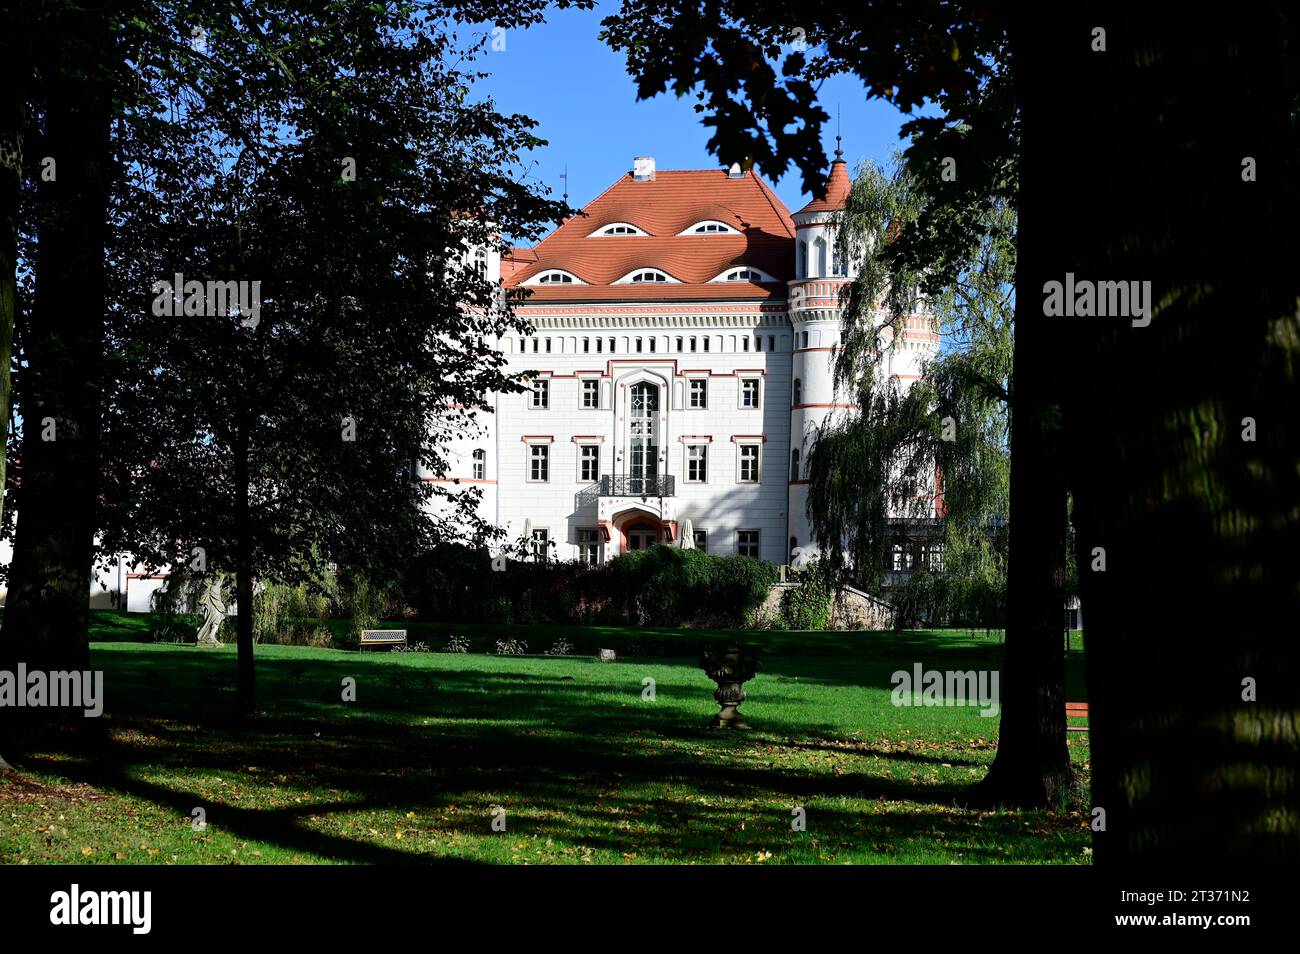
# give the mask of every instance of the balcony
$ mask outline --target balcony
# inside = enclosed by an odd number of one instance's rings
[[[597,494],[601,497],[675,497],[675,477],[667,475],[652,477],[635,477],[623,475],[603,475],[600,479]]]
[[[585,487],[575,495],[575,509],[580,511],[598,507],[602,501],[609,502],[658,499],[675,497],[675,478],[671,476],[644,478],[621,475],[603,475],[599,480]]]

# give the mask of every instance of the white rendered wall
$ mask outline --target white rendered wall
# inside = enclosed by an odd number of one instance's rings
[[[626,396],[631,385],[647,381],[660,387],[660,474],[675,476],[675,496],[665,500],[662,516],[682,528],[689,519],[695,531],[707,531],[709,553],[736,554],[739,530],[759,530],[760,557],[782,564],[787,558],[789,415],[792,332],[784,316],[754,316],[745,320],[666,322],[657,317],[620,318],[617,327],[599,319],[540,317],[533,337],[502,341],[509,372],[535,371],[550,381],[549,407],[535,410],[529,392],[497,396],[494,440],[486,442],[488,478],[495,479],[496,520],[514,540],[530,519],[534,530],[547,530],[559,560],[577,557],[578,529],[598,529],[601,517],[591,481],[579,479],[579,447],[585,443],[601,447],[600,475],[628,473]],[[760,444],[759,482],[746,484],[738,480],[738,440]],[[707,482],[686,482],[686,441],[708,445]],[[549,480],[539,483],[528,480],[529,447],[537,442],[550,448]],[[696,376],[708,380],[708,408],[688,408],[687,381]],[[759,408],[741,408],[740,387],[746,377],[761,381]],[[600,408],[581,407],[582,379],[599,380]],[[622,551],[622,536],[612,527],[610,540],[602,546],[602,558],[609,559]],[[456,459],[454,476],[471,474],[471,458],[464,452]],[[603,339],[601,353],[593,351],[596,337]],[[754,339],[761,334],[763,351],[758,351]],[[608,339],[615,338],[615,351],[609,352]],[[685,349],[675,350],[679,336]],[[583,352],[582,338],[592,343]],[[693,336],[697,350],[688,350]]]

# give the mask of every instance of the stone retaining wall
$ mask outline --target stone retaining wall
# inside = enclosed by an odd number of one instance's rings
[[[835,630],[890,630],[892,623],[892,611],[887,604],[854,587],[842,587],[832,604],[829,628]],[[771,588],[764,602],[757,611],[760,624],[776,619],[778,615],[782,593],[798,584],[792,583],[778,583]]]

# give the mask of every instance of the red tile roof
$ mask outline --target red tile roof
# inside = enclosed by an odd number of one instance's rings
[[[514,284],[513,278],[522,271],[530,269],[536,260],[532,250],[527,248],[513,247],[501,258],[501,278],[506,285]]]
[[[793,224],[788,209],[764,182],[751,172],[733,179],[723,170],[658,171],[652,180],[636,181],[628,172],[585,208],[586,215],[572,216],[531,250],[513,249],[501,266],[506,285],[515,286],[546,270],[562,268],[588,284],[529,286],[531,301],[577,300],[762,299],[786,295],[785,282],[793,277]],[[753,266],[777,279],[779,283],[711,282],[720,273],[735,266]],[[610,284],[639,268],[658,268],[681,283]],[[704,220],[721,221],[741,234],[681,235],[677,234]],[[616,221],[638,226],[650,236],[588,236]]]
[[[845,207],[852,185],[845,161],[837,158],[832,164],[830,174],[821,194],[799,210],[798,214],[841,210]]]

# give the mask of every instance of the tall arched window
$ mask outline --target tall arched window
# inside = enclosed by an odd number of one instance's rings
[[[791,464],[790,481],[796,481],[800,479],[800,452],[797,448],[791,450]]]
[[[808,271],[808,243],[803,240],[799,240],[796,259],[796,278],[802,278],[807,277]]]
[[[795,377],[793,384],[793,405],[798,406],[802,404],[802,388],[801,379]]]
[[[473,479],[480,480],[485,479],[486,473],[486,452],[482,449],[474,449],[472,456],[472,469]]]
[[[827,273],[827,263],[826,259],[827,251],[827,244],[824,238],[818,237],[814,243],[814,254],[816,273],[816,277],[824,277]]]
[[[629,394],[629,421],[628,428],[630,493],[653,493],[658,475],[659,443],[658,435],[659,387],[651,383],[638,383],[631,388]]]

